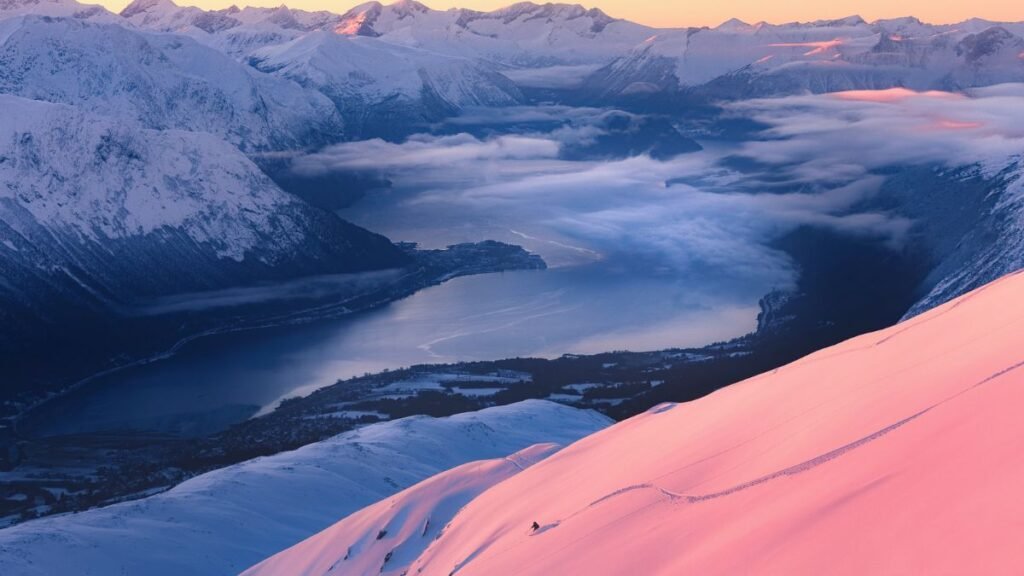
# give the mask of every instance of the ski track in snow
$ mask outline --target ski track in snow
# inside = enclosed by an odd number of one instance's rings
[[[638,490],[654,490],[674,501],[680,499],[692,504],[703,502],[728,496],[780,478],[806,472],[840,457],[854,450],[879,439],[918,419],[937,408],[954,400],[982,386],[1024,367],[1024,360],[997,372],[953,395],[937,402],[916,413],[852,442],[798,464],[716,492],[698,495],[687,495],[674,493],[652,483],[646,483],[626,487],[615,491],[590,503],[589,508],[621,495]],[[584,510],[569,516],[570,519]]]
[[[976,389],[1024,367],[1024,359],[992,374],[985,378],[950,396],[932,404],[909,416],[835,449],[800,463],[715,492],[694,495],[678,493],[666,489],[652,482],[623,487],[593,501],[586,506],[563,519],[546,524],[531,536],[539,536],[564,524],[595,507],[624,495],[640,491],[653,491],[663,498],[632,510],[626,514],[616,517],[589,531],[565,546],[548,554],[555,554],[570,548],[587,537],[621,521],[626,517],[633,516],[661,503],[682,503],[694,505],[726,497],[784,478],[804,473],[826,464],[890,434],[928,414],[937,408],[951,402]],[[485,546],[472,554],[459,564],[451,574],[455,574],[490,546]],[[495,553],[500,555],[518,546],[514,544]],[[1018,317],[1013,323],[1021,321]]]

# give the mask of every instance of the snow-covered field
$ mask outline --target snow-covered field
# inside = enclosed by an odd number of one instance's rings
[[[408,574],[438,575],[663,574],[1018,574],[1024,572],[1020,546],[1024,460],[1018,456],[1024,428],[1019,412],[1024,388],[1024,273],[1016,273],[896,327],[854,339],[686,405],[666,404],[589,437],[489,489],[464,508],[409,568]],[[339,560],[338,550],[390,521],[385,501],[265,565],[281,567],[275,574],[298,573]],[[427,500],[393,502],[411,511],[438,506],[448,479],[472,477],[472,469],[462,468],[404,494]],[[341,561],[334,566],[342,574],[374,574],[363,567],[354,546],[350,566]]]
[[[231,575],[328,527],[337,520],[438,473],[472,461],[502,458],[541,443],[569,444],[610,424],[606,416],[542,401],[531,401],[442,419],[416,417],[368,427],[291,452],[252,461],[200,476],[161,494],[145,499],[77,514],[36,520],[0,531],[0,574],[15,576],[71,574],[101,576],[120,574],[155,576]],[[491,470],[488,477],[495,481],[555,450],[551,445],[532,449],[510,459],[468,466],[470,470]],[[451,486],[452,503],[473,493],[471,486]],[[450,515],[451,510],[440,505],[433,514]],[[406,532],[395,530],[392,537],[405,537]]]

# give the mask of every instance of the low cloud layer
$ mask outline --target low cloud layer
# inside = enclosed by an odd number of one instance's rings
[[[481,117],[477,124],[516,126],[516,135],[421,135],[399,144],[376,140],[342,144],[296,161],[296,169],[310,173],[338,170],[377,171],[394,182],[394,191],[352,215],[358,221],[401,238],[446,222],[454,232],[477,224],[489,236],[506,229],[508,241],[531,239],[523,243],[552,260],[586,258],[595,253],[627,271],[673,275],[698,282],[712,292],[727,286],[749,295],[792,283],[794,269],[785,254],[771,248],[772,241],[801,226],[811,225],[900,246],[913,223],[905,218],[865,207],[882,189],[887,168],[912,164],[959,166],[977,164],[994,174],[1024,149],[1024,86],[1012,85],[978,90],[970,95],[920,94],[900,90],[754,100],[733,105],[726,113],[755,120],[768,128],[748,141],[732,144],[710,143],[705,151],[661,162],[642,155],[612,162],[559,160],[559,148],[599,133],[599,123],[586,121],[604,112],[579,109],[513,109],[504,116]],[[469,127],[472,114],[462,120]]]
[[[772,126],[765,134],[770,140],[745,143],[739,154],[776,166],[785,166],[792,177],[802,181],[824,182],[852,179],[875,170],[895,165],[920,164],[940,164],[953,167],[976,163],[989,172],[1005,168],[1008,159],[1024,151],[1024,85],[1014,84],[976,90],[970,95],[937,92],[917,93],[902,89],[848,92],[821,96],[805,96],[747,101],[733,106],[731,111]]]

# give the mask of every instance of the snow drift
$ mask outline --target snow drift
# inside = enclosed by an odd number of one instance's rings
[[[1019,543],[1024,500],[1018,496],[1024,469],[1019,453],[1024,424],[1018,413],[1024,394],[1024,273],[1016,273],[891,329],[857,338],[686,405],[664,405],[589,437],[488,490],[462,510],[440,536],[410,567],[407,574],[439,575],[562,574],[912,574],[1021,573],[1024,569]]]
[[[416,417],[366,427],[295,451],[243,463],[192,479],[167,492],[141,500],[81,513],[33,521],[0,531],[0,575],[13,576],[68,574],[104,576],[111,574],[189,576],[232,574],[329,526],[334,521],[442,471],[471,461],[503,457],[544,441],[566,444],[609,425],[610,421],[599,414],[541,401],[528,402],[440,419]],[[470,465],[468,470],[488,470],[497,478],[550,452],[552,447],[538,447],[505,462]],[[395,538],[405,534],[396,528]]]

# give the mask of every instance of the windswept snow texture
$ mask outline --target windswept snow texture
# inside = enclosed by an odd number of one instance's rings
[[[505,458],[469,463],[433,477],[393,497],[362,510],[324,531],[246,571],[243,576],[318,575],[334,572],[345,574],[381,574],[392,576],[404,574],[409,565],[437,538],[459,510],[482,492],[524,470],[556,452],[561,447],[554,444],[538,444]]]
[[[664,405],[585,439],[491,489],[472,502],[410,568],[408,574],[436,575],[675,574],[1024,574],[1024,557],[1020,552],[1024,460],[1019,456],[1024,427],[1019,411],[1024,395],[1024,273],[1017,273],[895,327],[854,339],[686,405]],[[528,530],[534,520],[542,529]]]
[[[0,531],[0,573],[9,576],[72,574],[83,576],[133,575],[146,576],[219,576],[233,574],[330,526],[333,522],[442,471],[476,460],[501,458],[539,443],[569,444],[612,423],[604,416],[543,401],[526,402],[442,419],[416,417],[370,426],[291,452],[252,461],[197,477],[167,492],[141,500],[73,515],[36,520]],[[551,449],[539,446],[507,461],[515,469],[513,460],[527,465]],[[498,463],[471,465],[469,469],[490,470],[490,479],[512,471]],[[391,534],[400,538],[399,518],[392,517]],[[441,502],[436,514],[450,513]]]

